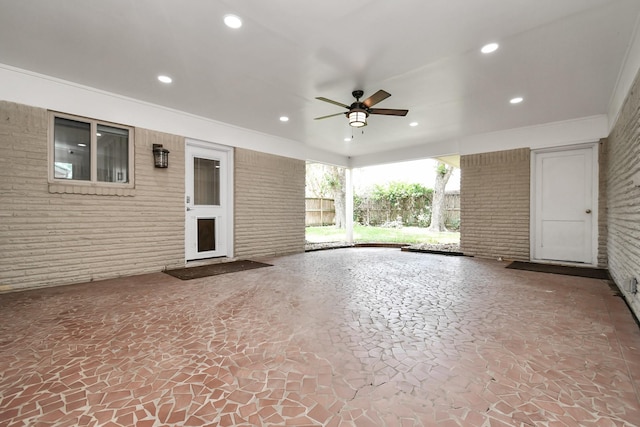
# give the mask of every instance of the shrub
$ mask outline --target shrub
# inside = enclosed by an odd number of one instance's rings
[[[430,225],[431,219],[431,208],[432,207],[428,206],[424,208],[423,212],[418,214],[416,220],[417,218],[417,225],[420,227],[427,227]]]
[[[388,221],[382,224],[381,225],[382,228],[394,228],[399,229],[403,227],[403,224],[402,219],[399,215],[394,221]]]
[[[460,227],[460,219],[456,219],[452,220],[446,224],[448,230],[453,231],[459,231]]]
[[[392,182],[385,185],[376,185],[368,195],[355,195],[354,200],[354,218],[359,224],[368,225],[397,224],[398,216],[402,225],[413,226],[418,225],[420,221],[419,214],[428,210],[431,202],[433,190],[417,183]]]

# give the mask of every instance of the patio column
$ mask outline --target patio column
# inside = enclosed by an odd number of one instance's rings
[[[345,211],[346,241],[349,243],[353,243],[353,224],[354,210],[353,199],[354,193],[353,189],[352,168],[345,168]]]

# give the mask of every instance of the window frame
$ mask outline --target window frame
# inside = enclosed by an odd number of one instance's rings
[[[135,162],[134,155],[134,128],[126,125],[53,111],[49,111],[48,140],[48,178],[49,184],[61,184],[74,186],[91,187],[130,188],[135,188],[134,177],[134,166]],[[86,180],[55,178],[55,118],[61,118],[90,124],[90,179]],[[98,156],[97,127],[100,125],[122,129],[128,131],[128,157],[127,165],[128,183],[99,181],[98,178]]]

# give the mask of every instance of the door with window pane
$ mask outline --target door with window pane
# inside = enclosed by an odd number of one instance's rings
[[[185,228],[186,260],[193,260],[227,256],[227,220],[226,216],[227,208],[226,204],[227,196],[227,164],[226,160],[227,152],[206,148],[187,145],[186,154],[186,221]]]

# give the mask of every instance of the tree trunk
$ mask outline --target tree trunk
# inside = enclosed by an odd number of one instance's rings
[[[330,180],[331,184],[330,186],[332,195],[334,200],[335,214],[335,226],[342,229],[346,228],[346,209],[345,198],[346,172],[344,168],[332,167]]]
[[[428,230],[438,232],[447,231],[444,223],[445,217],[445,208],[444,204],[445,200],[445,187],[453,171],[453,167],[447,166],[439,161],[436,170],[436,177],[431,207],[431,221]]]

